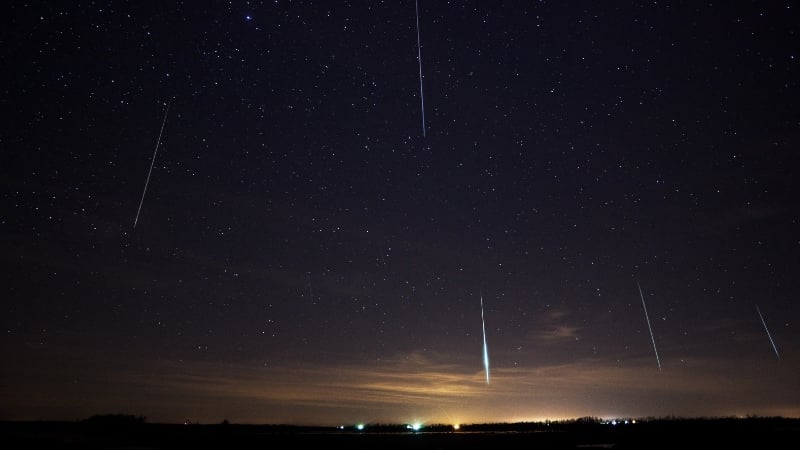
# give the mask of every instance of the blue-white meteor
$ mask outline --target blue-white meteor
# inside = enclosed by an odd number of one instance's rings
[[[768,329],[762,314],[757,304],[756,307],[757,311],[770,342],[775,353],[778,359],[780,359],[780,356],[772,337]]]
[[[490,381],[489,362],[488,349],[486,338],[484,314],[482,297],[482,293],[480,294],[481,314],[482,321],[483,341],[483,359],[485,370],[486,383],[489,385]]]

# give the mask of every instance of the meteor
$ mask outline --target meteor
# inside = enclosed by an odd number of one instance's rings
[[[661,367],[660,360],[658,355],[654,338],[649,317],[647,311],[646,306],[640,284],[637,281],[637,284],[642,302],[644,311],[650,334],[653,347],[659,370],[661,372]]]
[[[757,311],[770,342],[775,353],[778,359],[780,359],[780,356],[775,344],[766,324],[762,314],[757,304],[756,307]]]
[[[416,23],[417,33],[418,55],[419,74],[420,94],[421,103],[422,123],[422,132],[424,138],[426,134],[425,121],[424,99],[423,90],[422,76],[421,53],[420,37],[419,22],[419,15],[418,0],[415,1],[416,11]]]
[[[155,159],[157,152],[161,139],[166,121],[170,106],[170,103],[167,103],[166,111],[165,112],[157,142],[151,162],[150,168],[147,176],[146,181],[143,192],[134,222],[133,227],[134,228],[136,227],[147,189],[153,168]]]
[[[488,349],[487,345],[485,328],[484,311],[483,306],[482,293],[480,294],[481,316],[482,321],[483,341],[483,360],[485,371],[486,383],[488,384],[490,383],[489,362]]]

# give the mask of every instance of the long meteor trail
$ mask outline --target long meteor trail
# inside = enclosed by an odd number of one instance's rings
[[[489,384],[490,382],[489,362],[488,349],[486,338],[484,314],[482,295],[482,293],[480,294],[481,314],[482,323],[483,339],[483,360],[485,371],[486,384]]]
[[[637,281],[637,284],[642,302],[650,334],[653,347],[659,370],[661,371],[660,359],[658,355],[653,333],[652,330],[650,320],[647,311],[645,302],[640,284]]]
[[[771,344],[774,351],[778,359],[780,359],[780,356],[775,344],[766,324],[762,314],[758,306],[756,304],[756,308],[761,321],[764,328]]]
[[[143,203],[153,168],[155,159],[160,143],[166,121],[170,106],[170,103],[167,103],[166,111],[165,112],[157,142],[151,162],[151,163],[140,202],[136,215],[133,226],[135,228],[137,224],[139,216]]]
[[[419,15],[418,0],[415,0],[416,12],[417,41],[418,47],[419,80],[420,88],[421,109],[422,117],[422,133],[424,138],[426,136],[425,117],[424,101],[423,88],[422,76],[421,53],[420,36],[419,19]]]

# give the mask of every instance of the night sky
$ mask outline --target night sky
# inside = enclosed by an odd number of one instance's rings
[[[102,413],[137,414],[152,422],[338,424],[369,423],[475,423],[596,417],[800,415],[800,186],[795,176],[800,160],[800,5],[794,2],[466,1],[419,0],[419,49],[415,1],[272,1],[258,2],[8,2],[1,7],[2,121],[0,128],[0,265],[0,420],[79,419]],[[490,372],[484,367],[484,325]]]

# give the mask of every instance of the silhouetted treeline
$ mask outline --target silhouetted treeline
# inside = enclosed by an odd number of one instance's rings
[[[140,416],[124,414],[97,414],[99,415],[94,415],[84,420],[83,422],[90,425],[109,426],[127,426],[144,424],[146,420],[146,416]]]
[[[457,428],[451,424],[423,424],[416,431],[408,424],[376,423],[362,425],[362,429],[357,429],[355,424],[336,427],[278,424],[237,424],[224,419],[215,426],[233,426],[241,428],[259,429],[263,431],[286,431],[305,432],[328,431],[365,432],[438,432],[463,431],[532,431],[590,429],[600,427],[618,427],[635,426],[639,428],[655,428],[680,424],[684,426],[725,427],[739,425],[777,424],[796,425],[800,422],[799,418],[790,418],[750,415],[745,417],[679,417],[673,416],[634,418],[603,419],[598,417],[588,416],[571,419],[551,420],[532,422],[507,422],[462,424]],[[108,426],[122,426],[141,425],[146,423],[146,416],[141,416],[126,414],[97,414],[81,421],[81,423]],[[193,424],[187,421],[184,425],[190,424],[195,426],[214,427],[215,424]]]
[[[90,449],[125,448],[145,448],[171,450],[295,448],[335,448],[397,450],[464,450],[494,448],[506,450],[557,450],[582,448],[649,449],[722,448],[795,448],[800,439],[800,418],[762,417],[732,418],[676,418],[620,419],[612,420],[589,417],[569,420],[522,423],[471,424],[462,426],[429,424],[416,429],[408,425],[374,424],[339,426],[254,425],[219,422],[212,424],[179,424],[145,423],[145,417],[120,414],[105,414],[74,422],[0,422],[0,448]]]

